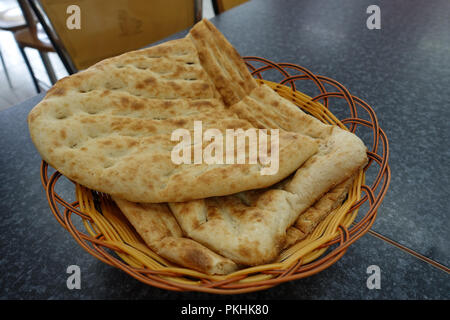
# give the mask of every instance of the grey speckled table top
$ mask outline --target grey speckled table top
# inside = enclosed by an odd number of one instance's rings
[[[212,20],[242,55],[257,55],[278,62],[289,62],[301,65],[316,73],[336,79],[373,107],[390,141],[392,178],[390,189],[379,211],[372,230],[448,268],[450,264],[450,224],[449,213],[450,183],[449,152],[450,122],[450,2],[446,0],[420,1],[366,1],[354,0],[332,1],[285,1],[253,0],[216,17]],[[84,251],[53,217],[49,209],[39,178],[40,158],[29,138],[26,121],[27,114],[43,96],[36,97],[0,113],[0,244],[0,298],[53,299],[67,298],[100,299],[104,298],[149,299],[223,298],[206,294],[169,292],[144,285],[119,270],[104,264]],[[321,273],[308,278],[286,283],[265,291],[225,298],[324,299],[450,299],[450,277],[444,268],[438,268],[368,233],[351,247],[341,260]],[[82,289],[69,291],[66,286],[66,267],[73,264],[81,267]],[[367,30],[367,6],[377,4],[381,9],[381,30]],[[366,285],[369,265],[378,265],[381,270],[381,289],[369,290]],[[69,185],[63,192],[72,192]]]

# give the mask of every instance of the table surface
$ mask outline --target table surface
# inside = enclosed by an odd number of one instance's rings
[[[40,181],[39,173],[40,157],[30,140],[26,120],[28,112],[42,99],[42,94],[0,113],[0,210],[2,217],[0,224],[0,298],[5,299],[116,299],[256,299],[450,299],[450,276],[444,269],[450,265],[449,236],[450,232],[449,205],[450,191],[449,142],[450,92],[450,2],[446,0],[422,1],[362,1],[358,0],[332,1],[283,1],[253,0],[211,19],[243,56],[256,55],[278,62],[289,62],[301,65],[316,73],[336,79],[373,107],[390,141],[391,184],[372,229],[395,243],[367,234],[349,248],[346,254],[333,266],[311,277],[282,284],[265,291],[233,296],[219,296],[191,292],[175,293],[144,285],[121,271],[103,263],[88,254],[75,241],[56,221],[50,211]],[[367,7],[377,3],[381,9],[381,30],[370,30],[366,27]],[[66,285],[68,265],[79,265],[81,270],[81,290],[69,290]],[[378,264],[381,271],[381,289],[367,289],[367,267]],[[399,248],[398,243],[444,266],[440,268]],[[73,189],[68,183],[61,192],[73,195]],[[184,36],[185,31],[170,38]]]

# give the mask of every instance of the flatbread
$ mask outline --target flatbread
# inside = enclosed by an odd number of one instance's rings
[[[191,30],[188,35],[192,40],[198,51],[199,59],[202,65],[217,89],[227,106],[233,105],[241,100],[257,87],[256,81],[250,74],[244,62],[239,54],[236,50],[220,32],[216,29],[212,23],[205,19],[194,26]]]
[[[276,258],[285,246],[287,240],[287,231],[301,215],[316,203],[320,212],[310,209],[305,217],[310,218],[310,223],[305,223],[305,228],[300,230],[307,235],[332,209],[332,205],[337,202],[337,195],[341,195],[341,189],[329,191],[350,178],[367,163],[366,148],[362,141],[355,135],[338,127],[324,124],[297,108],[289,101],[279,96],[269,86],[261,85],[254,89],[249,95],[230,108],[247,114],[247,117],[257,119],[260,127],[274,126],[280,127],[279,121],[271,114],[277,110],[291,110],[294,114],[285,119],[287,126],[294,130],[321,138],[319,151],[298,168],[293,177],[279,187],[246,192],[236,195],[210,198],[180,203],[169,203],[170,208],[186,235],[202,244],[240,264],[247,265],[257,265],[269,262]],[[299,227],[304,221],[300,220]]]
[[[158,254],[167,259],[183,266],[191,268],[198,271],[210,274],[227,274],[236,270],[237,266],[234,262],[215,253],[209,249],[193,240],[184,237],[181,229],[166,204],[142,204],[130,202],[119,198],[113,198],[115,202],[149,247]]]
[[[199,52],[204,68],[215,84],[226,105],[241,119],[246,119],[256,128],[276,128],[305,135],[318,140],[320,144],[317,152],[298,168],[294,175],[274,186],[263,189],[246,191],[221,197],[211,197],[184,202],[170,202],[169,208],[185,235],[217,253],[241,265],[258,265],[273,261],[287,244],[295,242],[304,237],[342,201],[345,196],[350,179],[367,161],[366,148],[360,139],[353,134],[335,126],[327,125],[300,110],[297,106],[277,94],[270,88],[264,85],[249,87],[233,85],[250,76],[248,71],[238,67],[243,63],[237,63],[234,52],[227,47],[232,46],[214,31],[210,24],[203,22],[194,27],[190,34]]]
[[[247,191],[232,195],[177,203],[169,203],[169,207],[184,233],[201,244],[241,265],[258,265],[273,261],[283,248],[296,242],[308,235],[328,214],[342,202],[346,195],[354,174],[367,163],[366,148],[360,139],[353,134],[334,126],[323,124],[294,106],[290,101],[280,97],[269,87],[263,85],[257,87],[251,94],[230,108],[237,111],[247,112],[249,120],[253,114],[259,122],[258,126],[265,129],[269,126],[281,127],[279,118],[275,123],[274,109],[293,111],[289,117],[283,118],[286,122],[283,126],[320,138],[319,151],[305,162],[292,177],[272,187],[264,189]],[[255,116],[260,110],[264,110],[259,117]]]
[[[330,213],[343,203],[347,196],[353,181],[352,177],[332,189],[323,196],[313,205],[300,215],[295,222],[286,232],[286,240],[283,248],[287,248],[302,240],[312,232],[320,222],[326,218]]]
[[[193,138],[194,122],[201,121],[203,132],[210,128],[218,129],[225,137],[227,129],[247,129],[254,128],[250,122],[234,113],[224,105],[220,89],[216,89],[217,77],[210,79],[211,67],[206,72],[191,37],[190,36],[153,47],[128,53],[103,61],[84,71],[58,81],[42,101],[30,112],[28,120],[31,137],[42,158],[65,176],[89,188],[134,202],[155,203],[189,200],[231,194],[242,191],[270,186],[288,176],[317,151],[318,141],[305,135],[279,130],[279,169],[275,174],[261,175],[262,163],[250,164],[247,153],[245,164],[213,164],[201,163],[175,164],[171,158],[171,152],[179,142],[170,140],[175,129],[186,128]],[[226,65],[237,70],[233,75],[242,74],[243,62],[235,58]],[[253,85],[246,85],[247,90],[257,85],[247,72],[244,79]],[[224,52],[229,52],[228,47],[223,43]],[[238,90],[235,84],[230,92]],[[209,145],[203,142],[203,151]],[[206,24],[201,22],[198,28]],[[234,77],[227,84],[233,83]]]
[[[29,123],[32,138],[44,159],[68,177],[90,188],[111,194],[120,208],[149,246],[164,257],[181,265],[204,272],[224,274],[235,270],[238,265],[257,265],[269,262],[276,258],[289,240],[293,224],[304,236],[338,204],[344,192],[340,185],[347,181],[367,162],[366,147],[355,135],[337,127],[324,124],[307,114],[266,86],[257,84],[237,52],[211,23],[203,20],[193,28],[186,38],[106,60],[84,72],[60,81],[30,114]],[[262,176],[259,172],[261,165],[187,165],[173,166],[166,154],[173,147],[167,134],[180,126],[190,128],[196,119],[204,121],[204,126],[224,130],[231,128],[280,129],[280,170],[276,176]],[[138,204],[132,202],[155,202],[155,204]]]

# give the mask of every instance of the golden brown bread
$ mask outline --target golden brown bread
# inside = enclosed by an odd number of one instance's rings
[[[291,204],[297,199],[295,195],[282,190],[273,189],[259,193],[255,201],[249,204],[242,202],[240,198],[234,195],[197,200],[181,203],[170,203],[170,208],[186,235],[239,264],[248,265],[258,265],[272,261],[279,253],[284,245],[286,229],[293,224],[299,214]]]
[[[204,20],[196,24],[190,31],[188,36],[192,39],[198,51],[199,58],[200,62],[209,76],[222,97],[227,106],[233,105],[241,100],[257,87],[256,81],[250,74],[244,62],[239,54],[236,50],[228,41],[208,20]]]
[[[303,239],[312,232],[321,221],[325,218],[344,201],[353,182],[353,178],[351,178],[341,183],[329,191],[318,200],[313,205],[300,215],[292,226],[286,231],[286,241],[284,245],[284,249],[292,245]]]
[[[248,120],[253,125],[258,128],[279,128],[288,131],[297,132],[315,138],[324,138],[328,136],[332,127],[321,122],[317,119],[303,112],[299,112],[299,108],[289,101],[279,95],[266,85],[260,85],[252,91],[238,103],[230,107],[240,118]]]
[[[346,191],[339,186],[367,162],[365,145],[356,136],[337,127],[327,125],[308,115],[265,85],[257,85],[237,52],[211,23],[203,21],[194,27],[186,38],[106,60],[83,72],[60,81],[29,115],[30,132],[33,140],[44,159],[68,177],[90,188],[112,194],[115,201],[148,245],[160,255],[178,264],[204,272],[223,274],[236,270],[236,264],[255,265],[272,261],[290,240],[304,236],[339,203]],[[191,129],[195,120],[201,120],[205,128],[259,128],[280,130],[280,170],[276,176],[263,176],[259,174],[260,165],[174,165],[170,158],[170,152],[175,143],[170,140],[170,133],[180,127]],[[296,170],[295,174],[275,186],[270,187]],[[157,204],[138,204],[126,200],[137,202],[170,202]],[[290,227],[295,223],[300,229]]]
[[[246,191],[233,195],[203,199],[179,203],[169,203],[169,207],[186,235],[228,258],[242,265],[256,265],[271,262],[288,242],[297,241],[311,232],[319,222],[327,216],[346,196],[352,175],[365,165],[367,160],[366,148],[362,141],[353,134],[334,126],[324,124],[302,111],[291,102],[281,97],[268,87],[264,85],[248,88],[241,86],[241,90],[235,90],[227,83],[235,83],[250,76],[248,70],[237,72],[221,66],[235,59],[232,50],[225,56],[209,49],[220,41],[214,38],[215,32],[205,35],[197,35],[195,33],[190,35],[199,38],[203,41],[196,43],[198,50],[206,52],[203,60],[207,64],[205,68],[215,83],[222,83],[225,88],[218,88],[225,101],[240,118],[248,120],[257,128],[278,128],[317,138],[320,142],[319,150],[300,167],[292,177],[270,188]],[[295,223],[296,229],[290,227]]]
[[[365,145],[354,135],[337,127],[323,124],[296,108],[286,99],[276,97],[276,93],[266,86],[259,86],[236,105],[231,106],[232,110],[244,111],[258,119],[258,127],[265,128],[270,126],[281,127],[279,123],[285,121],[282,126],[320,138],[319,151],[304,163],[293,176],[275,186],[264,189],[247,191],[232,195],[168,204],[185,235],[241,265],[257,265],[269,262],[276,258],[283,248],[303,238],[345,198],[351,180],[349,178],[367,162]],[[276,117],[274,108],[292,113],[290,117]]]
[[[171,261],[190,268],[203,272],[211,274],[227,274],[237,269],[237,265],[232,261],[217,254],[193,240],[183,237],[183,233],[166,204],[143,204],[135,203],[117,198],[113,198],[115,202],[149,247],[163,257]]]
[[[335,187],[347,180],[367,162],[366,148],[362,141],[353,134],[337,127],[321,123],[294,106],[290,101],[280,97],[269,87],[262,85],[254,89],[249,95],[229,108],[247,113],[249,120],[253,115],[258,121],[258,126],[262,128],[273,127],[280,127],[279,123],[285,121],[283,126],[297,131],[319,137],[320,144],[318,152],[301,165],[289,180],[274,187],[243,192],[239,194],[178,203],[169,203],[170,208],[186,235],[241,265],[256,265],[271,262],[285,246],[287,240],[287,231],[306,210],[306,218],[311,218],[310,222],[299,220],[299,226],[305,226],[301,231],[307,234],[329,213],[342,195],[340,189],[329,191]],[[273,116],[278,110],[292,110],[292,116],[288,118]],[[314,211],[314,207],[308,211],[315,202],[320,212]]]
[[[253,125],[224,106],[222,98],[199,60],[196,47],[188,36],[150,48],[132,52],[100,62],[87,70],[61,80],[49,91],[43,101],[30,112],[28,119],[31,137],[43,159],[67,177],[89,188],[134,202],[157,203],[172,201],[183,201],[207,197],[231,194],[245,190],[266,187],[281,180],[290,174],[316,151],[317,143],[310,137],[280,130],[278,172],[270,175],[261,175],[262,163],[250,164],[247,153],[245,164],[206,164],[175,164],[171,158],[171,152],[179,142],[171,139],[173,131],[180,128],[188,129],[193,137],[194,121],[201,121],[204,132],[212,127],[225,135],[227,129],[251,129]],[[234,59],[230,65],[238,65],[243,62]],[[203,150],[209,144],[203,143]]]

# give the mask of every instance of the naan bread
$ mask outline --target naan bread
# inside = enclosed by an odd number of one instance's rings
[[[204,246],[188,238],[183,237],[183,233],[174,217],[166,204],[144,204],[134,203],[118,198],[113,198],[115,202],[149,247],[158,254],[171,261],[190,268],[203,272],[211,274],[226,274],[236,270],[237,266],[234,262],[215,253]]]
[[[298,169],[293,176],[275,186],[264,189],[247,191],[231,195],[184,202],[169,203],[169,208],[186,236],[238,264],[247,265],[257,265],[270,262],[276,258],[284,247],[303,238],[343,200],[347,193],[351,178],[367,161],[366,148],[360,139],[353,134],[335,126],[327,125],[300,110],[297,106],[277,94],[270,88],[264,85],[246,87],[236,84],[250,76],[247,69],[228,67],[242,64],[234,63],[235,51],[228,49],[226,40],[217,34],[209,23],[204,22],[195,26],[190,35],[194,40],[207,73],[212,79],[227,105],[241,119],[245,119],[258,128],[276,128],[305,135],[320,141],[319,150],[302,165]],[[155,214],[150,209],[146,214]]]
[[[290,118],[297,123],[288,125],[300,132],[322,137],[319,151],[304,163],[281,189],[272,189],[243,192],[239,195],[224,196],[179,203],[170,203],[169,206],[186,235],[237,263],[245,265],[257,265],[270,262],[277,257],[287,241],[287,230],[305,212],[305,219],[312,219],[309,223],[302,219],[297,222],[305,236],[332,210],[333,203],[338,202],[338,193],[341,197],[341,189],[327,193],[339,184],[347,180],[367,162],[366,148],[362,141],[353,134],[337,127],[323,124],[298,109],[294,111],[299,115]],[[270,126],[279,126],[272,117],[265,118],[263,110],[270,114],[270,111],[292,109],[291,102],[279,96],[269,87],[263,85],[254,89],[252,93],[231,108],[259,115],[260,126],[265,127],[267,122],[271,121]],[[320,212],[309,209],[315,203]],[[274,100],[278,104],[271,104]]]
[[[298,217],[296,221],[286,232],[286,240],[283,248],[287,248],[302,240],[314,230],[319,223],[323,220],[335,209],[342,204],[345,199],[354,179],[350,178],[332,189],[323,196],[313,205]]]
[[[169,204],[170,209],[186,235],[223,256],[243,265],[257,265],[270,262],[275,259],[283,248],[303,238],[338,205],[344,200],[351,182],[351,177],[367,163],[366,148],[360,139],[353,134],[334,126],[324,124],[295,107],[290,101],[280,97],[269,87],[262,85],[253,90],[250,95],[230,108],[247,112],[249,118],[262,110],[258,126],[265,129],[269,126],[281,127],[281,120],[271,114],[277,110],[289,110],[293,112],[283,126],[320,138],[321,143],[318,152],[306,161],[291,178],[267,189],[247,191],[232,195]]]
[[[211,81],[210,76],[213,68],[201,64],[205,54],[200,54],[192,39],[197,37],[189,36],[150,48],[129,53],[103,61],[84,71],[61,80],[49,91],[43,101],[30,112],[28,119],[31,137],[43,159],[67,177],[89,188],[134,202],[155,203],[189,200],[231,194],[245,190],[267,187],[291,174],[305,161],[317,151],[318,143],[311,137],[281,130],[279,142],[279,169],[275,174],[261,175],[262,163],[249,164],[247,153],[245,164],[175,164],[171,159],[171,152],[179,142],[170,140],[175,129],[184,128],[189,130],[193,139],[194,121],[201,121],[203,132],[210,128],[218,129],[225,137],[226,129],[245,129],[253,128],[252,124],[225,106],[221,95],[222,89],[216,87],[220,72]],[[244,63],[236,56],[225,65],[236,70],[228,84],[234,83],[238,74],[245,74],[246,90],[256,86],[255,80],[247,73],[243,73]],[[230,45],[221,44],[225,53],[232,51]],[[230,92],[235,92],[238,87],[234,84]],[[206,22],[197,25],[200,29]],[[208,147],[205,141],[203,149]]]
[[[90,188],[112,194],[117,204],[149,246],[164,257],[181,265],[208,273],[224,274],[235,270],[238,265],[255,265],[271,262],[287,244],[305,236],[345,197],[351,177],[367,162],[366,147],[355,135],[337,127],[324,124],[310,116],[266,86],[257,84],[237,52],[211,23],[202,20],[185,38],[147,49],[126,54],[100,63],[84,72],[60,81],[30,114],[29,121],[32,138],[44,159],[68,177]],[[217,165],[173,166],[165,153],[173,148],[167,133],[179,127],[192,128],[193,120],[203,120],[205,126],[225,130],[229,128],[280,129],[280,169],[277,175],[264,177],[259,174],[260,165]],[[132,202],[169,202],[156,204],[140,204]]]
[[[202,22],[196,24],[191,30],[188,35],[193,41],[198,51],[199,58],[202,65],[222,97],[227,107],[238,102],[250,93],[257,85],[255,80],[248,71],[247,67],[239,54],[236,50],[220,32],[205,18]]]

